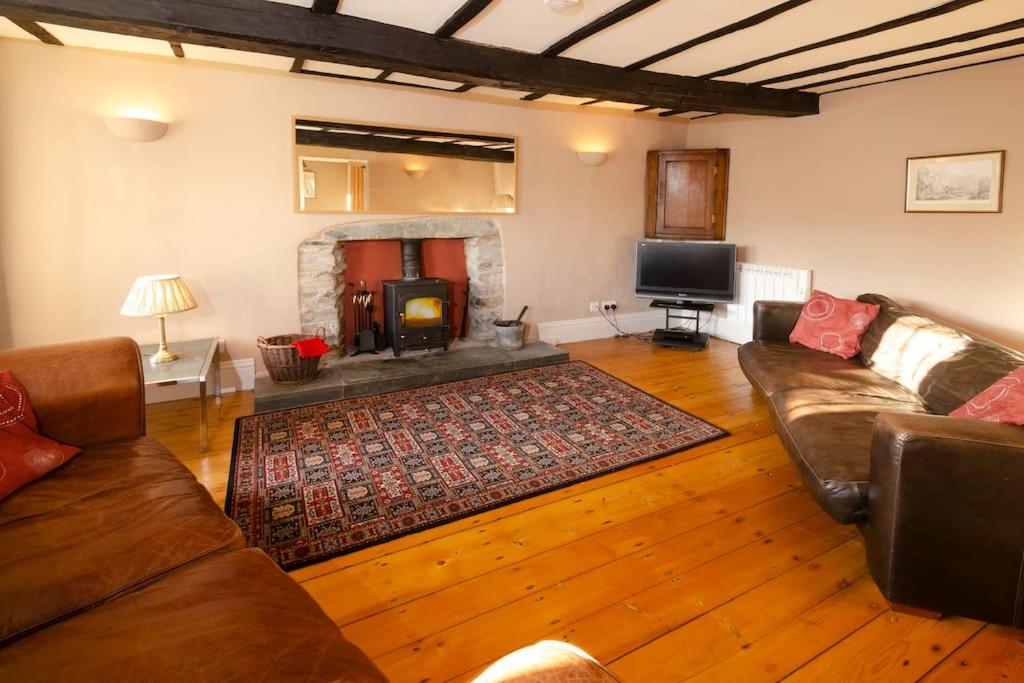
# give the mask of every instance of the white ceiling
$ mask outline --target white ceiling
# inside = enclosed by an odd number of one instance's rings
[[[93,48],[153,55],[168,56],[173,56],[173,52],[168,42],[159,40],[101,32],[44,23],[40,23],[41,26],[67,46]]]
[[[572,15],[563,15],[552,12],[540,1],[520,0],[516,2],[495,2],[472,22],[457,33],[458,38],[475,42],[531,52],[541,52],[553,43],[625,2],[627,0],[585,0],[582,12]]]
[[[960,52],[1024,38],[1023,28],[833,69],[837,64],[1024,19],[1024,0],[982,0],[958,10],[877,33],[780,58],[720,76],[722,80],[751,83],[791,77],[771,83],[769,87],[803,89],[824,93],[1008,57],[1024,56],[1024,45],[985,50],[973,55],[954,57]],[[702,43],[644,67],[648,70],[687,76],[703,76],[943,5],[948,0],[812,0],[752,26]],[[560,56],[621,68],[780,5],[783,0],[662,0],[592,35],[562,52]],[[582,12],[568,16],[551,12],[541,0],[493,0],[488,7],[454,34],[454,39],[537,53],[624,4],[628,0],[584,0]],[[340,0],[340,13],[433,34],[464,4],[465,0]],[[166,41],[105,33],[43,23],[39,25],[66,45],[172,57],[175,53]],[[302,65],[303,72],[361,79],[379,79],[397,85],[410,85],[450,91],[463,88],[463,82],[308,59]],[[184,58],[284,71],[292,70],[294,58],[184,44]],[[586,110],[637,110],[641,105],[548,93],[537,101],[567,105],[587,104]],[[487,87],[469,88],[471,94],[518,100],[531,93],[522,90]],[[8,20],[0,17],[0,38],[38,39]],[[300,7],[311,7],[313,0],[267,0]],[[637,115],[655,116],[668,110],[655,109]],[[679,117],[694,117],[704,112],[678,112]],[[807,70],[823,70],[813,75],[793,76]],[[824,85],[820,82],[845,77],[850,79]],[[921,60],[936,60],[926,64],[907,66]],[[888,68],[894,70],[868,75],[871,71]]]
[[[182,48],[186,58],[201,60],[285,71],[289,70],[294,62],[292,58],[287,57],[197,45],[183,44]]]
[[[0,16],[0,37],[24,39],[33,39],[33,36],[19,27],[8,19]]]
[[[402,26],[424,32],[434,32],[463,5],[464,0],[342,0],[339,10],[341,14],[359,17],[384,23]]]
[[[777,5],[782,0],[662,0],[643,11],[606,29],[564,52],[562,56],[616,66],[626,66],[664,50]]]

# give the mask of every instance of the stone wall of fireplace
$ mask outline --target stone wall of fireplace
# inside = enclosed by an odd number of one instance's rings
[[[486,342],[494,338],[493,322],[501,317],[504,301],[504,258],[500,231],[490,219],[472,216],[440,216],[408,219],[362,221],[336,225],[301,243],[298,250],[299,304],[302,333],[313,334],[323,327],[328,344],[338,347],[344,326],[346,283],[345,242],[359,240],[435,239],[458,238],[463,240],[467,274],[470,281],[468,338]]]

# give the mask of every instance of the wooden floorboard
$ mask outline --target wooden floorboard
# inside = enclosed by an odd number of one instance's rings
[[[772,681],[776,680],[995,681],[1024,680],[1024,632],[959,618],[931,620],[891,612],[868,575],[859,533],[832,521],[809,498],[773,430],[766,405],[749,386],[736,362],[736,346],[715,339],[705,352],[661,349],[636,340],[611,339],[565,345],[571,355],[732,432],[721,440],[291,572],[344,631],[395,681],[468,680],[489,662],[516,647],[547,638],[567,640],[588,650],[626,681]],[[198,453],[197,399],[149,406],[148,432],[168,444],[222,505],[226,490],[235,418],[253,413],[252,392],[229,394],[211,417],[209,453]]]

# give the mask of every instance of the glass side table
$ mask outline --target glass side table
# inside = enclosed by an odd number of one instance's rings
[[[178,359],[170,362],[152,365],[147,358],[156,352],[158,344],[151,344],[140,346],[145,386],[162,386],[180,384],[198,384],[200,403],[200,452],[206,452],[208,448],[208,431],[207,398],[208,381],[212,378],[216,405],[220,408],[222,391],[219,357],[220,339],[211,338],[205,339],[172,343],[168,344],[169,349],[179,355]]]

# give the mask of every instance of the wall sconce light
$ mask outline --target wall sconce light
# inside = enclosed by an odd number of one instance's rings
[[[578,160],[582,165],[590,167],[596,167],[602,165],[607,160],[608,154],[607,152],[595,151],[577,151],[576,154]]]
[[[407,166],[402,169],[410,177],[416,179],[420,179],[424,177],[427,171],[426,167],[416,166]]]
[[[162,138],[167,132],[169,124],[159,120],[126,116],[106,117],[105,122],[108,131],[116,137],[124,140],[136,142],[151,142]]]

